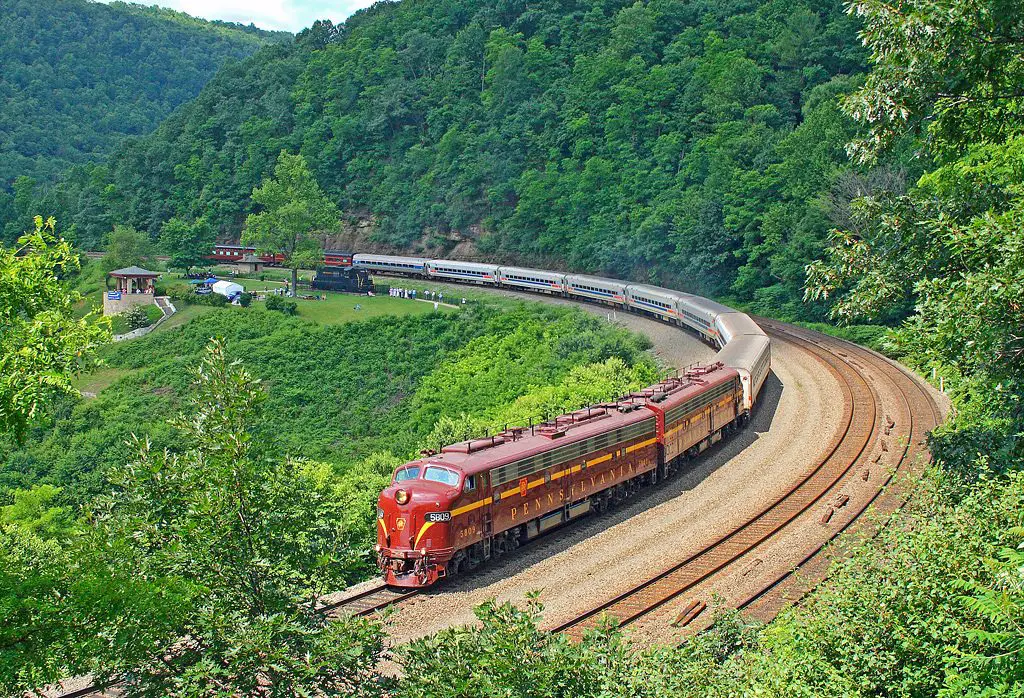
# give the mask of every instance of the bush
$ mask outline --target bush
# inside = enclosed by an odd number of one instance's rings
[[[150,319],[145,306],[136,306],[122,313],[125,322],[129,330],[134,330],[147,327],[154,321]]]
[[[249,307],[252,302],[252,294],[246,292],[241,294],[238,299],[239,303],[242,307]]]
[[[265,305],[268,310],[275,310],[288,315],[297,315],[297,302],[277,295],[271,295],[266,298]]]

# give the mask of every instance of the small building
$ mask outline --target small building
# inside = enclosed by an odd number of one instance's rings
[[[243,274],[256,273],[260,272],[264,264],[263,260],[251,252],[243,255],[237,264],[238,272]]]
[[[162,274],[133,266],[114,270],[107,274],[116,281],[116,289],[107,291],[104,296],[104,315],[113,315],[121,313],[135,306],[151,304],[155,303],[155,280]]]

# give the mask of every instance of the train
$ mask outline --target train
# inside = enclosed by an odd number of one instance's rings
[[[450,444],[397,467],[377,501],[377,563],[386,584],[397,587],[426,588],[518,548],[521,544],[590,512],[601,512],[644,486],[656,484],[748,421],[771,369],[770,338],[749,316],[706,298],[669,289],[594,276],[470,262],[372,254],[354,254],[353,268],[375,273],[530,291],[603,304],[613,308],[645,314],[691,331],[719,350],[710,363],[690,368],[635,393],[524,427],[509,428],[491,436]]]
[[[223,244],[216,244],[210,254],[204,258],[212,262],[230,264],[240,262],[245,255],[252,255],[268,266],[280,266],[285,260],[285,255],[281,253],[263,253],[257,254],[257,248],[250,246]],[[332,250],[324,250],[323,255],[322,267],[330,267],[347,268],[353,265],[353,254],[348,252]]]

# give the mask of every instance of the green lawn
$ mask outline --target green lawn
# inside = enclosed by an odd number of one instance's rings
[[[89,394],[86,397],[92,397],[119,379],[133,372],[132,370],[113,367],[102,367],[91,373],[78,376],[73,382],[73,387],[81,392]]]
[[[299,316],[327,325],[355,321],[386,315],[420,315],[434,312],[432,304],[406,299],[393,298],[387,295],[370,297],[328,292],[326,300],[318,301],[297,300]],[[454,309],[441,307],[440,311],[454,312]],[[360,310],[355,310],[356,305],[360,306]]]
[[[222,309],[210,306],[192,305],[187,305],[182,307],[177,308],[177,312],[154,330],[154,333],[163,332],[182,325],[195,318]]]

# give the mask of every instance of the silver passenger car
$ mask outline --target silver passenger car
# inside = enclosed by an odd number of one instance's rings
[[[519,288],[546,293],[557,294],[562,294],[566,287],[565,274],[549,271],[526,268],[501,266],[498,270],[498,283],[504,286]]]
[[[498,265],[448,260],[427,260],[426,267],[428,276],[435,278],[442,278],[477,284],[496,285]]]
[[[727,344],[716,354],[715,359],[735,369],[739,372],[744,392],[743,406],[748,412],[756,402],[765,380],[771,368],[771,351],[769,338],[764,335],[742,335],[735,338]]]
[[[619,306],[626,306],[627,285],[623,282],[617,280],[587,275],[565,275],[568,295],[591,300],[595,300]]]
[[[369,254],[355,254],[353,258],[353,266],[373,272],[389,274],[424,275],[427,260],[423,258]]]
[[[629,284],[627,288],[627,305],[632,308],[649,313],[668,320],[676,320],[678,316],[678,304],[686,294],[659,287],[642,284]]]
[[[723,345],[727,344],[737,337],[748,335],[765,336],[765,332],[745,313],[733,311],[726,313],[720,313],[715,320],[715,325],[718,331],[720,340]]]
[[[683,298],[679,304],[680,320],[686,325],[697,331],[704,337],[721,347],[724,343],[719,336],[719,331],[715,324],[717,316],[724,313],[735,313],[733,309],[711,300],[698,296],[689,295]]]

